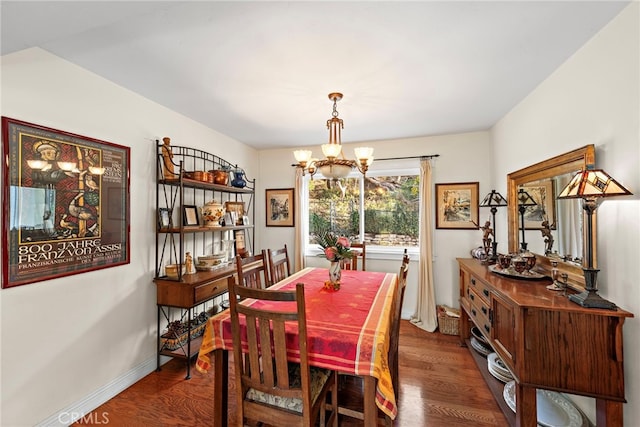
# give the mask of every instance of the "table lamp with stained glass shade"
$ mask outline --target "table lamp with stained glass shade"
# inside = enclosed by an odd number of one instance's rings
[[[493,238],[491,255],[485,254],[487,257],[487,262],[490,264],[495,264],[498,258],[497,251],[496,227],[496,223],[495,216],[497,212],[497,208],[507,206],[507,200],[499,193],[495,190],[492,190],[483,200],[480,204],[480,207],[491,207],[490,211],[492,215]]]
[[[521,223],[520,227],[522,235],[520,242],[522,252],[527,252],[527,244],[525,240],[525,219],[524,217],[527,207],[536,206],[537,204],[533,198],[524,189],[520,188],[517,194],[518,204],[518,208],[521,219]]]
[[[585,292],[568,296],[570,300],[584,307],[593,308],[599,308],[615,310],[617,305],[597,295],[597,274],[599,269],[594,268],[593,256],[594,252],[593,231],[593,215],[603,197],[631,195],[632,193],[601,169],[597,169],[589,167],[577,173],[559,194],[557,199],[564,199],[581,198],[583,208],[587,215],[586,228],[587,243],[586,252],[586,264],[583,268],[585,280]]]

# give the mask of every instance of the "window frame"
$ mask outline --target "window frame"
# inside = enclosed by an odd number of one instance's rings
[[[323,252],[319,246],[315,244],[309,244],[309,183],[313,177],[305,175],[303,181],[301,200],[301,224],[304,243],[303,251],[304,255],[309,257],[316,256],[321,256]],[[403,254],[405,248],[398,246],[384,246],[369,244],[367,246],[367,258],[376,259],[394,259]],[[371,177],[380,176],[400,175],[404,176],[413,175],[420,176],[420,167],[411,165],[411,167],[402,168],[398,167],[381,168],[367,171],[367,176]],[[359,171],[354,170],[344,178],[358,178],[360,186],[359,212],[360,218],[364,219],[364,177]],[[416,247],[408,247],[407,252],[411,255],[415,255],[419,254],[420,245]],[[360,221],[359,228],[360,237],[364,235],[364,221]],[[327,179],[322,174],[318,173],[313,179]],[[421,202],[420,209],[424,208]]]

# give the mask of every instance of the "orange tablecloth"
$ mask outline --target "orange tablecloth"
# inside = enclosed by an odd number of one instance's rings
[[[293,289],[298,282],[305,284],[309,364],[316,366],[363,376],[372,376],[377,379],[376,396],[376,405],[394,420],[397,410],[388,363],[390,317],[397,285],[397,274],[391,273],[346,270],[342,272],[341,289],[335,293],[323,289],[324,281],[328,279],[328,269],[307,268],[272,286],[276,289]],[[230,315],[227,310],[212,317],[206,326],[196,366],[198,371],[206,373],[211,366],[209,354],[216,349],[233,350]],[[298,339],[296,332],[292,329],[292,342]],[[242,303],[257,304],[256,300],[248,300]],[[296,357],[292,354],[291,359],[295,361]]]

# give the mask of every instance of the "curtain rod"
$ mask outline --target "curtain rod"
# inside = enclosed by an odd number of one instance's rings
[[[388,160],[395,160],[414,159],[421,159],[421,160],[425,159],[429,159],[441,156],[438,154],[434,154],[432,155],[412,156],[403,157],[385,158],[374,158],[374,162]]]

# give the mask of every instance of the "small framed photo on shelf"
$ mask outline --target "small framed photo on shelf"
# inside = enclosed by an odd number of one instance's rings
[[[197,206],[193,205],[183,205],[183,226],[199,226],[200,224]]]
[[[245,226],[247,226],[251,225],[249,217],[245,215],[246,216],[242,216],[241,220],[241,224]]]
[[[237,230],[234,232],[235,242],[235,248],[236,254],[244,257],[246,253],[245,231],[243,230]]]
[[[231,213],[234,221],[234,225],[241,225],[240,223],[241,219],[245,214],[244,206],[244,202],[238,202],[226,201],[225,204],[225,208],[227,212]]]
[[[171,223],[171,210],[167,208],[158,208],[158,222],[159,226],[161,229],[165,228],[169,228]]]
[[[457,183],[435,184],[436,192],[436,229],[478,229],[479,213],[479,182],[468,182],[466,183]]]
[[[266,227],[292,227],[295,225],[294,220],[295,216],[294,207],[294,191],[293,187],[288,189],[266,189]]]

